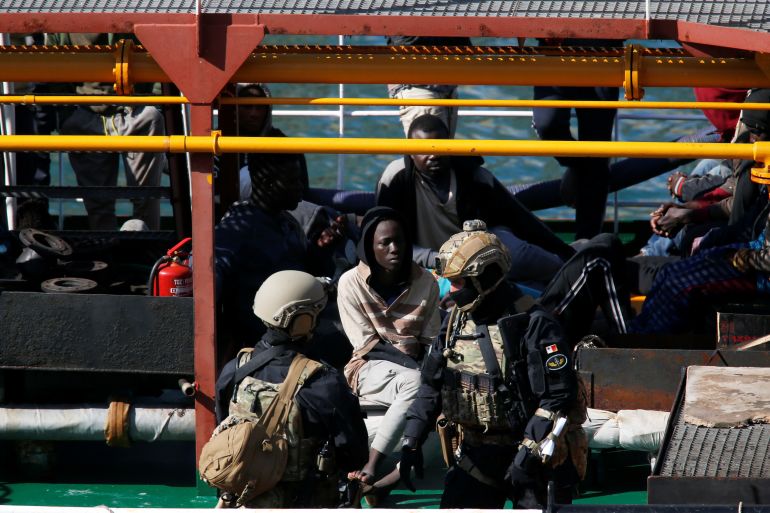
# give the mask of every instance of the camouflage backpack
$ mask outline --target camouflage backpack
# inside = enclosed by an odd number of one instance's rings
[[[301,387],[323,365],[298,354],[293,360],[286,379],[282,384],[271,384],[267,387],[254,387],[255,382],[264,386],[265,382],[248,377],[238,383],[234,395],[249,390],[256,390],[251,399],[258,402],[252,406],[253,413],[242,407],[250,401],[236,401],[231,408],[231,414],[216,428],[212,437],[203,448],[199,462],[199,471],[203,480],[214,487],[237,496],[237,504],[241,505],[276,486],[285,476],[293,443],[288,433],[295,430],[287,426],[301,420],[299,409],[295,407],[294,398]],[[249,351],[239,354],[238,361],[239,367],[248,361],[252,355]]]

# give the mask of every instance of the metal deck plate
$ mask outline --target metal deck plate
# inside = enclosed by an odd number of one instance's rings
[[[227,13],[371,15],[510,17],[606,18],[615,19],[646,19],[645,1],[616,2],[562,1],[503,1],[481,0],[460,2],[407,0],[320,0],[310,1],[288,0],[202,0],[201,13]],[[711,0],[707,1],[677,2],[651,1],[649,18],[657,20],[680,20],[715,25],[762,30],[770,30],[770,5],[764,0],[750,0],[736,1]],[[196,0],[135,0],[130,2],[114,0],[0,0],[0,12],[83,13],[196,13]]]
[[[672,435],[662,465],[660,475],[674,477],[750,478],[770,478],[770,448],[767,443],[770,438],[770,425],[764,424],[751,425],[744,428],[717,428],[693,425],[685,422],[682,410],[678,410]]]

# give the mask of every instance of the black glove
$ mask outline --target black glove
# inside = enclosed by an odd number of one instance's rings
[[[402,448],[399,469],[400,478],[403,484],[412,492],[417,491],[411,480],[411,472],[413,468],[417,478],[422,479],[424,475],[423,456],[420,446],[411,447],[405,444]]]
[[[515,456],[507,472],[506,477],[515,488],[525,486],[530,486],[535,482],[535,477],[538,473],[541,462],[540,456],[533,454],[529,448],[525,447],[521,447]],[[525,437],[537,443],[541,441],[551,430],[552,422],[542,417],[536,416],[532,416],[529,421],[524,432]]]

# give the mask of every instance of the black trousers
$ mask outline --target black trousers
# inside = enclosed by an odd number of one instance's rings
[[[600,234],[589,241],[563,266],[549,284],[539,300],[540,304],[555,314],[562,323],[567,340],[573,345],[589,332],[594,319],[597,306],[601,308],[612,332],[621,334],[626,332],[626,322],[631,312],[629,295],[625,283],[625,258],[620,240],[612,234]]]
[[[501,486],[495,487],[482,483],[457,466],[453,466],[446,475],[440,508],[457,509],[461,508],[492,509],[502,509],[508,499],[512,499],[515,508],[522,509],[541,508],[545,506],[547,501],[547,486],[549,481],[553,481],[556,489],[555,501],[559,504],[570,504],[572,500],[572,492],[578,482],[577,472],[570,459],[555,469],[540,468],[532,478],[531,484],[515,490],[506,478],[506,473],[512,462],[516,449],[512,447],[506,447],[495,445],[486,445],[478,447],[471,447],[464,443],[461,449],[485,475],[499,482]]]
[[[572,157],[557,157],[557,161],[566,168],[561,185],[561,195],[566,204],[576,207],[576,238],[590,238],[600,233],[607,201],[609,172],[609,159],[593,157],[580,158]],[[616,109],[575,109],[577,120],[577,140],[586,141],[611,141],[616,113]],[[575,140],[570,129],[571,108],[534,108],[533,113],[533,125],[541,140]],[[534,100],[617,100],[619,91],[617,88],[587,87],[562,87],[538,86],[534,89]]]

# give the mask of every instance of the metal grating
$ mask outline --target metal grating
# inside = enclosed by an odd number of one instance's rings
[[[195,12],[196,0],[0,0],[0,13],[132,13],[159,13],[182,14]]]
[[[711,428],[684,423],[682,409],[678,407],[676,421],[661,467],[660,475],[670,477],[751,478],[770,478],[770,425],[759,424],[741,428]]]
[[[608,1],[486,0],[320,0],[201,0],[202,12],[209,13],[332,14],[347,15],[398,15],[423,16],[537,17],[632,19],[645,19],[645,1],[613,2]],[[707,24],[770,31],[770,3],[766,0],[706,0],[676,2],[652,1],[650,18],[661,20],[682,20]],[[16,12],[153,13],[195,13],[197,0],[0,0],[0,12]]]

